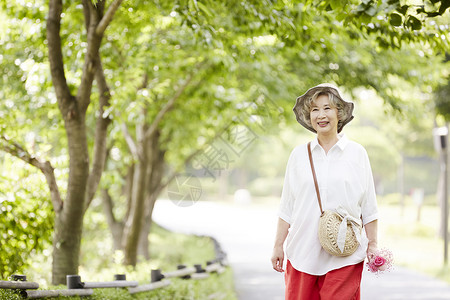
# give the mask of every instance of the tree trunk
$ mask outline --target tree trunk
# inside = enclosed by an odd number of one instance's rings
[[[104,208],[109,227],[115,242],[121,235],[121,243],[118,248],[124,250],[126,259],[124,263],[130,265],[135,265],[137,261],[137,257],[141,256],[145,259],[150,259],[149,248],[149,236],[152,220],[152,213],[155,202],[161,191],[164,169],[164,159],[165,151],[159,148],[159,131],[156,131],[154,135],[148,137],[145,148],[146,156],[134,165],[130,166],[123,189],[123,192],[129,200],[127,203],[127,212],[125,218],[127,226],[122,226],[122,235],[116,231],[121,227],[117,224],[124,224],[117,221],[114,217],[112,200],[109,194],[105,190],[103,198]],[[141,218],[141,225],[137,224]]]
[[[107,189],[103,189],[102,194],[103,207],[107,222],[111,232],[113,241],[113,250],[122,250],[121,244],[123,233],[124,226],[122,222],[118,222],[114,216],[112,199]]]
[[[62,211],[56,215],[55,226],[55,232],[53,240],[53,261],[52,284],[66,284],[66,275],[73,275],[78,274],[79,257],[84,213],[85,195],[89,170],[89,160],[86,133],[84,122],[84,118],[81,117],[77,120],[66,122],[66,128],[68,137],[70,162],[69,163],[69,177],[67,190],[67,194]]]
[[[135,155],[138,161],[134,164],[134,171],[132,189],[132,195],[129,214],[125,224],[123,235],[124,263],[126,265],[136,266],[137,260],[137,254],[139,239],[141,232],[145,210],[145,186],[147,182],[147,175],[148,161],[145,149],[146,140],[144,136],[145,130],[145,126],[144,125],[136,127],[137,138],[138,144],[136,146]]]
[[[137,262],[137,249],[140,233],[142,227],[145,203],[145,188],[144,188],[146,181],[146,161],[141,161],[135,165],[135,171],[133,189],[133,193],[130,214],[125,224],[123,236],[123,246],[125,258],[123,262],[127,265],[135,266]]]
[[[147,260],[151,258],[149,247],[150,246],[149,239],[152,223],[152,214],[155,203],[159,194],[152,194],[147,197],[146,206],[146,213],[144,219],[144,223],[141,232],[139,243],[138,254]]]
[[[152,221],[145,217],[141,232],[139,239],[138,248],[138,257],[142,257],[143,259],[148,260],[150,259],[150,254],[149,247],[150,245],[149,240],[149,236],[151,228]]]
[[[151,217],[155,201],[157,197],[163,188],[162,182],[165,150],[161,149],[160,138],[160,132],[159,125],[164,116],[168,111],[172,110],[175,102],[189,85],[192,80],[195,73],[192,73],[186,80],[182,86],[178,89],[172,98],[168,100],[150,125],[143,124],[137,125],[136,132],[136,141],[130,136],[126,123],[122,124],[122,128],[126,142],[131,153],[137,162],[134,167],[135,172],[133,178],[131,203],[125,224],[122,243],[125,255],[124,264],[135,266],[137,262],[138,248],[140,253],[145,257],[149,257],[148,250],[148,237],[151,224]],[[146,87],[147,77],[144,77],[144,82],[143,87]],[[147,116],[147,108],[143,109],[144,116]],[[144,229],[141,228],[146,224]]]
[[[160,130],[157,128],[149,138],[147,145],[147,151],[149,159],[149,163],[146,190],[146,203],[144,220],[144,224],[139,244],[139,255],[147,259],[150,259],[149,248],[149,237],[152,220],[152,214],[155,203],[162,189],[161,189],[164,172],[164,162],[165,150],[161,149],[160,138]]]
[[[66,275],[73,275],[78,274],[79,257],[84,213],[97,188],[103,169],[105,154],[106,129],[109,123],[107,119],[97,120],[97,129],[95,139],[94,167],[90,175],[89,164],[89,154],[86,131],[86,113],[91,101],[92,84],[100,62],[99,50],[105,29],[111,21],[122,0],[116,0],[111,3],[105,15],[103,14],[105,7],[105,0],[96,1],[96,6],[90,1],[82,1],[87,33],[87,46],[85,54],[83,69],[76,97],[72,93],[66,80],[60,31],[63,12],[63,5],[62,0],[50,0],[47,22],[47,37],[48,53],[52,82],[54,87],[59,109],[63,119],[68,140],[69,160],[69,176],[67,186],[67,194],[61,211],[55,207],[55,232],[53,242],[52,284],[66,284]],[[100,111],[108,105],[109,93],[103,74],[99,71],[97,78],[101,96]],[[88,188],[88,178],[91,183]]]

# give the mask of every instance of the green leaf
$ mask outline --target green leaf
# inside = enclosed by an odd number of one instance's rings
[[[426,9],[422,6],[418,8],[417,7],[416,12],[417,14],[426,13],[428,13],[424,10]]]
[[[388,3],[390,5],[399,5],[400,1],[398,0],[388,0],[387,4]]]
[[[197,1],[195,0],[189,0],[189,4],[188,4],[190,12],[191,11],[195,11],[193,10],[198,11],[199,9],[197,3]]]
[[[361,15],[360,18],[360,19],[362,23],[366,23],[366,24],[371,22],[372,19],[371,16],[366,13],[365,13]],[[363,26],[359,27],[362,28],[362,27]]]
[[[438,12],[426,12],[427,17],[431,18],[434,17],[438,16],[441,14]]]
[[[420,20],[413,16],[409,16],[405,24],[413,30],[420,30],[422,28],[422,24]]]
[[[357,6],[355,10],[355,13],[361,13],[365,11],[366,9],[366,5],[361,4]]]
[[[334,10],[338,9],[342,6],[342,2],[338,0],[330,0],[329,5],[330,3],[331,8]]]
[[[341,22],[342,21],[346,18],[347,14],[343,13],[340,13],[336,16],[336,20]]]
[[[389,43],[383,38],[379,36],[379,37],[376,38],[377,41],[379,45],[380,46],[385,49],[389,48]]]
[[[391,13],[389,19],[389,23],[393,26],[401,26],[402,24],[402,16],[396,13]]]
[[[439,14],[443,15],[445,12],[450,6],[450,1],[443,1],[442,0],[441,5],[439,9]]]
[[[399,8],[397,8],[397,11],[401,13],[402,15],[406,16],[407,11],[409,7],[408,5],[404,5]]]
[[[368,15],[372,17],[376,15],[378,10],[377,11],[377,7],[376,6],[372,6],[370,7],[364,12]]]
[[[213,15],[211,11],[202,3],[201,2],[197,2],[197,4],[200,10],[204,13],[209,17],[213,17]]]

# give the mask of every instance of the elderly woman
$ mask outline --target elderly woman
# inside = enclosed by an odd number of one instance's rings
[[[318,191],[316,191],[306,144],[298,146],[292,151],[288,161],[278,215],[279,217],[273,253],[271,260],[274,269],[279,272],[284,272],[283,265],[285,256],[283,246],[287,236],[286,251],[285,298],[290,300],[299,299],[309,300],[320,299],[337,299],[341,300],[360,299],[360,284],[364,260],[377,250],[377,204],[371,168],[367,153],[361,145],[349,140],[341,132],[344,126],[353,119],[352,115],[354,104],[342,98],[338,88],[329,84],[321,84],[310,89],[303,95],[297,98],[294,110],[298,123],[318,135],[310,144],[311,151],[318,183]],[[325,251],[318,240],[320,210],[318,202],[318,193],[321,197],[321,202],[324,210],[345,210],[347,214],[362,223],[363,228],[360,234],[356,251],[349,256],[334,256]]]

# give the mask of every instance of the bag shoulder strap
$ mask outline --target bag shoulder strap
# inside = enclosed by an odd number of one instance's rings
[[[321,200],[318,183],[317,180],[314,165],[312,155],[310,141],[307,146],[308,150],[309,160],[310,161],[311,169],[314,181],[315,188],[319,205],[321,213],[322,214],[323,214],[322,203],[321,205]]]

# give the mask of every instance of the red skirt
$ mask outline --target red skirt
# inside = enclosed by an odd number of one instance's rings
[[[285,295],[285,300],[332,300],[336,299],[343,300],[360,300],[360,286],[364,262],[334,270],[320,276],[312,275],[294,269],[288,259],[285,274],[285,282],[286,286]]]

